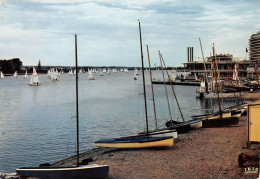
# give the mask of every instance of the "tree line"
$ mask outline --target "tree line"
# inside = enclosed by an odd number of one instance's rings
[[[0,60],[0,71],[1,71],[5,74],[11,74],[15,72],[16,70],[19,74],[21,71],[22,61],[18,58],[12,58],[14,59],[6,60]]]

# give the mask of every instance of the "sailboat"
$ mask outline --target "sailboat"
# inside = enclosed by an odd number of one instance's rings
[[[2,72],[1,70],[0,78],[3,79],[4,77],[3,73]]]
[[[51,69],[50,73],[50,77],[51,81],[59,81],[58,77],[59,75],[58,70],[57,72],[57,68],[56,71],[53,69],[55,68]]]
[[[77,54],[77,36],[75,33],[75,50],[76,56],[75,54],[76,72],[76,106],[77,128],[77,165],[75,166],[50,166],[30,167],[26,167],[20,168],[16,170],[17,174],[22,176],[23,177],[34,177],[39,178],[58,179],[62,179],[66,178],[71,179],[78,178],[76,179],[99,178],[106,178],[108,177],[109,167],[108,165],[102,165],[92,164],[84,165],[80,165],[79,160],[79,125],[78,104],[78,75]]]
[[[220,81],[219,77],[219,71],[218,74],[218,78],[219,80],[217,80],[217,77],[215,67],[216,66],[218,72],[218,68],[216,55],[214,45],[213,43],[213,55],[216,57],[212,59],[212,64],[213,68],[212,76],[214,77],[216,90],[218,101],[218,103],[219,111],[218,111],[214,113],[196,116],[192,116],[192,118],[196,118],[196,119],[200,118],[202,121],[203,128],[204,127],[208,128],[213,127],[217,127],[228,126],[238,124],[238,118],[234,116],[236,116],[238,112],[233,112],[233,117],[232,115],[232,111],[230,110],[222,110],[221,107],[220,103],[219,92],[218,81]],[[221,91],[221,84],[219,84],[220,86],[220,93]],[[223,105],[223,100],[222,103]],[[213,82],[213,79],[212,80]]]
[[[134,80],[137,80],[137,75],[135,71],[134,72]]]
[[[29,85],[32,86],[37,86],[41,85],[39,82],[39,78],[36,71],[34,67],[33,68],[33,73],[30,80]]]
[[[14,76],[16,79],[17,77],[17,71],[15,71]]]
[[[167,129],[176,129],[178,133],[182,133],[187,132],[192,129],[196,129],[202,127],[202,121],[199,119],[194,119],[187,121],[185,121],[176,95],[173,87],[172,80],[170,80],[170,76],[169,74],[166,66],[161,53],[159,50],[159,55],[161,66],[161,67],[164,65],[165,70],[168,77],[168,80],[171,86],[176,103],[182,119],[182,122],[178,121],[172,119],[171,111],[169,103],[168,95],[165,83],[165,79],[163,69],[162,70],[162,74],[164,82],[166,97],[167,95],[167,100],[170,117],[170,121],[166,121],[165,125]],[[163,65],[162,64],[163,61]]]
[[[141,31],[140,20],[139,22],[140,41],[141,51],[142,71],[143,80],[144,100],[145,107],[146,125],[146,132],[142,135],[130,136],[118,138],[107,139],[99,140],[95,142],[95,145],[101,147],[122,148],[146,148],[165,147],[172,147],[174,142],[174,140],[173,136],[169,136],[155,137],[149,135],[148,124],[148,117],[147,113],[146,96],[145,81],[144,70],[144,66],[143,57],[142,44]]]
[[[91,80],[95,80],[94,75],[93,77],[92,70],[90,69],[88,69],[88,79]]]
[[[27,79],[27,69],[26,72],[23,78],[26,79]]]

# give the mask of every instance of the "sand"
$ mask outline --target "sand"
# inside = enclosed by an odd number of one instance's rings
[[[246,121],[247,117],[244,115],[239,120],[238,125],[232,127],[214,128],[202,128],[183,134],[179,134],[177,140],[175,140],[174,146],[170,148],[160,149],[150,149],[134,150],[127,149],[123,150],[98,148],[81,154],[80,160],[88,158],[95,159],[92,163],[109,165],[109,179],[115,179],[127,178],[132,179],[171,178],[243,178],[257,178],[258,175],[254,174],[245,174],[244,169],[238,167],[238,156],[241,152],[252,155],[259,155],[259,150],[251,150],[245,149],[247,141],[246,131],[247,133]],[[75,159],[73,156],[72,158],[55,163],[55,165],[62,165],[75,164]],[[248,99],[260,99],[260,93],[248,93]]]

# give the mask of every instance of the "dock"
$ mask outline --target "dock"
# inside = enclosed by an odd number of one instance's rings
[[[177,85],[192,86],[200,86],[200,82],[193,82],[185,81],[181,81],[179,82],[172,82],[173,85]],[[152,81],[153,84],[164,84],[164,81],[156,80]],[[170,82],[168,81],[166,81],[165,84],[170,85]]]

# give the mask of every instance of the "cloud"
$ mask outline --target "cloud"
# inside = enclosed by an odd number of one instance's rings
[[[211,50],[212,43],[215,42],[219,52],[232,52],[236,56],[245,56],[238,51],[248,43],[249,36],[256,31],[259,26],[254,19],[259,19],[258,7],[260,3],[256,1],[251,1],[252,3],[242,1],[213,1],[209,0],[202,3],[194,2],[190,0],[185,1],[157,0],[111,0],[107,1],[95,0],[14,0],[11,1],[2,1],[0,31],[0,42],[6,42],[5,53],[0,49],[0,54],[16,55],[25,57],[25,59],[33,59],[37,56],[45,61],[41,63],[50,64],[70,63],[73,56],[73,38],[75,33],[78,33],[79,43],[79,58],[84,59],[88,59],[83,63],[90,65],[94,64],[107,65],[122,65],[126,64],[130,66],[139,65],[140,57],[138,24],[137,19],[141,19],[143,43],[150,45],[151,60],[156,60],[158,56],[157,51],[160,49],[164,55],[165,60],[169,59],[169,64],[179,65],[186,60],[186,46],[194,46],[195,56],[201,56],[198,38],[201,37],[207,56]],[[25,54],[26,50],[31,48],[34,52]],[[27,46],[26,48],[21,45]]]

